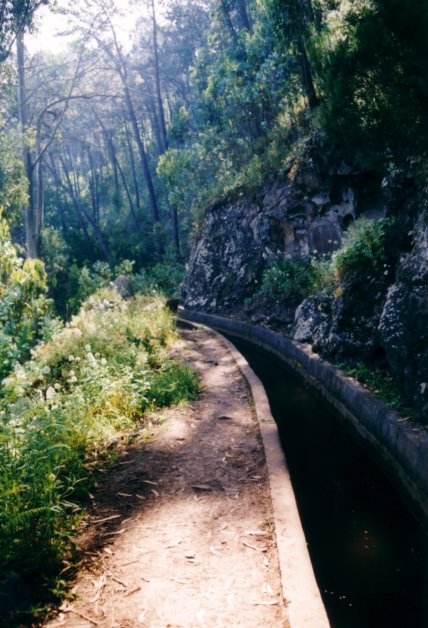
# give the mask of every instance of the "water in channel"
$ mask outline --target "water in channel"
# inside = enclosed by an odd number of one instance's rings
[[[428,628],[428,537],[409,511],[392,485],[327,408],[313,395],[284,367],[274,360],[234,338],[230,338],[244,356],[264,384],[281,437],[317,581],[333,628]]]

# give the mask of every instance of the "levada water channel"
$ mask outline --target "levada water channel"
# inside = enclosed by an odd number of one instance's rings
[[[407,508],[389,481],[326,407],[284,367],[270,357],[233,338],[229,338],[244,356],[264,384],[278,428],[286,457],[313,566],[332,628],[428,628],[428,537]]]

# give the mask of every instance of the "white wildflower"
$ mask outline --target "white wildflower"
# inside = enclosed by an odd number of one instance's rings
[[[46,365],[46,366],[43,367],[41,371],[44,374],[49,374],[51,371],[50,367]]]
[[[107,363],[107,362],[106,358],[102,358],[100,361],[101,365],[105,366]]]
[[[46,400],[49,401],[54,399],[56,395],[56,391],[54,387],[51,386],[50,385],[46,391]]]
[[[69,355],[68,357],[68,361],[71,362],[72,362],[76,359],[75,358],[73,355]]]

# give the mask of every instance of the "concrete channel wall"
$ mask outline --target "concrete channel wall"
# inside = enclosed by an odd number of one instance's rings
[[[270,330],[231,319],[187,310],[179,308],[179,318],[210,326],[223,333],[240,339],[274,357],[291,370],[301,379],[330,407],[341,422],[357,439],[384,471],[400,492],[410,508],[428,533],[428,433],[422,428],[416,426],[399,415],[363,387],[355,380],[346,376],[339,370],[313,352],[309,345],[300,344]]]

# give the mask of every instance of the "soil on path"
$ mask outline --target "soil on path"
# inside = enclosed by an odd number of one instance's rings
[[[202,392],[196,403],[163,412],[164,421],[155,427],[149,444],[130,447],[116,469],[106,474],[93,496],[93,503],[86,520],[87,528],[80,541],[84,559],[73,588],[77,600],[63,603],[59,613],[47,626],[87,627],[92,626],[129,628],[141,625],[154,628],[179,627],[288,627],[281,589],[277,554],[274,540],[269,487],[263,449],[248,387],[233,358],[217,337],[207,330],[184,331],[174,350],[176,356],[189,362],[201,376]]]

